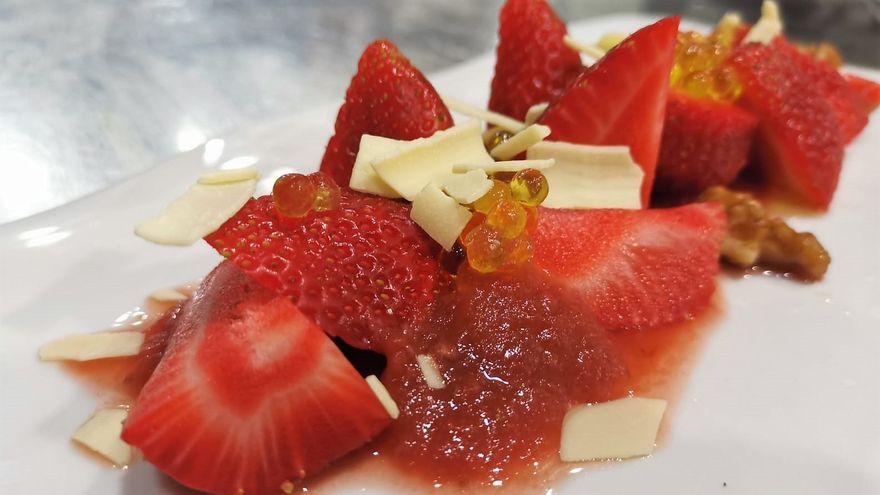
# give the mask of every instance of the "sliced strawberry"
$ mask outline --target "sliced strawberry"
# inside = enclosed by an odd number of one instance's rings
[[[756,43],[745,44],[736,49],[730,59],[743,84],[743,92],[738,102],[760,118],[756,139],[756,158],[770,183],[789,190],[801,198],[807,205],[827,209],[837,185],[843,157],[844,140],[834,111],[821,89],[797,61],[801,54],[787,42],[779,41],[769,46]]]
[[[786,54],[791,56],[801,72],[829,103],[834,114],[844,142],[848,143],[857,136],[867,124],[868,114],[863,107],[863,103],[859,95],[837,70],[829,64],[801,51],[783,39],[774,40],[774,45],[783,49]]]
[[[667,194],[686,196],[695,195],[714,185],[728,185],[747,164],[757,119],[754,115],[732,104],[705,99],[698,99],[673,91],[669,95],[657,169],[655,191]]]
[[[565,45],[563,39],[566,34],[566,27],[546,0],[508,0],[500,11],[499,26],[499,38],[494,78],[492,82],[489,109],[523,120],[529,107],[535,104],[556,100],[583,69],[579,53]]]
[[[161,317],[146,330],[144,340],[139,353],[135,359],[135,363],[133,367],[126,375],[124,379],[125,384],[132,390],[139,391],[150,377],[161,360],[167,347],[170,336],[174,333],[183,304],[179,304],[165,312]]]
[[[297,481],[370,440],[391,422],[387,413],[364,380],[329,339],[285,297],[278,296],[254,283],[231,263],[224,262],[209,275],[180,315],[178,326],[157,369],[146,384],[126,420],[122,434],[124,441],[142,450],[144,457],[165,473],[190,488],[221,495],[278,493],[285,480]]]
[[[352,79],[343,104],[338,113],[335,125],[335,134],[329,141],[319,170],[326,172],[341,186],[347,186],[363,133],[396,139],[407,140],[430,136],[435,132],[450,127],[453,122],[448,110],[431,84],[389,40],[376,40],[367,47],[360,58],[357,72]]]
[[[602,324],[613,330],[646,329],[681,321],[697,314],[707,307],[715,288],[720,245],[725,233],[726,218],[720,205],[697,203],[672,209],[629,210],[604,209],[592,210],[568,210],[542,209],[534,236],[534,261],[559,282],[577,291]]]
[[[853,74],[845,74],[844,78],[853,89],[859,97],[863,109],[868,113],[873,112],[880,104],[880,84]]]
[[[382,352],[387,343],[398,340],[424,316],[444,275],[437,259],[440,249],[409,217],[409,208],[402,203],[342,189],[339,208],[298,218],[278,217],[271,195],[249,201],[240,211],[206,239],[212,246],[259,282],[279,294],[291,296],[300,309],[331,335],[340,337],[353,346]]]
[[[600,60],[581,74],[558,100],[548,108],[540,119],[540,123],[550,126],[552,133],[549,139],[585,144],[629,146],[634,159],[645,172],[642,193],[643,204],[647,205],[653,182],[660,142],[675,44],[679,21],[679,17],[668,17],[634,33],[610,51]]]

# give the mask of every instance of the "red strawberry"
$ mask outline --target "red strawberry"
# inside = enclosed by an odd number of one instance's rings
[[[851,74],[845,74],[844,78],[854,90],[860,99],[862,107],[868,114],[880,106],[880,84],[870,80]]]
[[[646,329],[681,321],[705,309],[715,289],[715,276],[718,272],[720,243],[725,234],[726,216],[719,204],[697,203],[670,209],[630,210],[605,209],[589,210],[568,210],[542,209],[534,236],[534,261],[560,282],[577,291],[602,324],[611,330]]]
[[[743,92],[738,102],[760,118],[756,139],[756,157],[770,182],[793,192],[809,205],[827,209],[835,191],[842,163],[844,142],[835,112],[820,88],[798,62],[799,52],[787,42],[778,41],[769,46],[756,43],[745,44],[736,49],[729,60],[738,73],[743,85]]]
[[[137,394],[150,377],[161,360],[167,347],[167,343],[177,327],[178,320],[182,307],[182,303],[167,311],[145,331],[145,337],[139,353],[134,362],[133,368],[126,374],[124,381],[127,386]]]
[[[566,34],[566,27],[546,0],[508,0],[501,10],[499,22],[499,39],[494,77],[492,82],[489,109],[523,120],[529,107],[537,103],[553,101],[559,97],[568,85],[583,69],[579,53],[564,44],[563,38]]]
[[[798,68],[811,83],[826,99],[829,103],[837,121],[844,142],[848,143],[857,136],[867,124],[868,118],[861,99],[858,94],[837,70],[826,62],[819,60],[808,54],[802,52],[781,37],[774,41],[774,46],[783,47],[785,53],[791,55]]]
[[[335,125],[335,134],[329,141],[319,170],[326,172],[341,186],[347,186],[363,133],[396,139],[407,140],[430,136],[435,132],[450,127],[453,122],[448,110],[431,84],[389,40],[377,40],[370,44],[363,53],[358,64],[358,70],[352,79],[343,104],[339,111]]]
[[[647,205],[653,181],[659,148],[679,18],[668,17],[633,34],[610,51],[600,60],[581,74],[560,98],[545,111],[539,122],[552,128],[550,139],[585,144],[629,146],[634,159],[645,172],[642,193],[643,204]]]
[[[254,283],[231,263],[223,263],[207,277],[196,294],[186,305],[164,357],[139,396],[124,425],[122,439],[143,451],[144,457],[169,476],[191,488],[219,495],[278,493],[284,480],[294,481],[312,473],[371,439],[390,423],[390,417],[366,383],[327,336],[285,297],[278,296]]]
[[[688,196],[698,194],[710,186],[729,184],[746,165],[757,121],[754,115],[732,104],[705,99],[698,99],[676,92],[670,92],[657,167],[655,190],[663,193]]]
[[[353,346],[381,351],[386,343],[399,337],[423,317],[433,298],[433,293],[444,277],[437,259],[440,248],[409,218],[409,209],[402,203],[343,189],[338,209],[308,215],[302,218],[282,218],[277,214],[271,195],[249,201],[234,217],[205,239],[216,249],[265,286],[280,294],[291,296],[300,309],[331,335],[340,337]]]

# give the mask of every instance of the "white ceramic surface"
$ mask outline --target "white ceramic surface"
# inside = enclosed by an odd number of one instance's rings
[[[794,226],[815,232],[835,258],[823,282],[809,285],[763,276],[740,279],[721,277],[726,308],[713,330],[682,393],[666,444],[650,458],[591,469],[561,481],[551,493],[679,494],[716,493],[876,494],[880,492],[880,228],[878,216],[880,120],[876,114],[868,129],[848,149],[841,185],[828,215],[793,220]],[[312,170],[319,161],[337,109],[335,105],[266,126],[250,129],[181,155],[125,183],[44,214],[0,227],[0,491],[5,493],[124,494],[178,493],[179,489],[144,462],[124,472],[107,469],[75,451],[67,439],[96,406],[95,397],[57,367],[36,361],[38,345],[61,335],[107,328],[118,315],[140,303],[152,290],[194,280],[205,274],[220,259],[205,244],[185,249],[152,246],[131,234],[135,222],[158,211],[208,167],[235,167],[254,163],[264,171],[263,191],[281,172]],[[441,92],[475,103],[486,101],[494,56],[488,54],[431,77]],[[650,21],[647,17],[615,16],[579,23],[571,28],[575,37],[589,41],[608,31],[630,31]],[[362,481],[345,480],[333,485],[332,492],[361,492]],[[368,493],[388,492],[386,482],[366,486]],[[880,72],[860,71],[879,80]]]

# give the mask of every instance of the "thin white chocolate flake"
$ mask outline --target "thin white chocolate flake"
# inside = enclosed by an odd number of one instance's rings
[[[40,359],[44,361],[84,361],[138,355],[144,340],[144,333],[137,331],[115,331],[97,333],[72,335],[44,344],[39,350],[38,354]]]
[[[524,123],[508,116],[495,112],[477,107],[451,97],[446,96],[442,96],[443,102],[450,110],[490,124],[510,132],[517,132],[525,127]]]
[[[365,380],[371,389],[392,419],[397,419],[399,416],[399,408],[382,383],[375,375],[368,375]]]
[[[121,439],[121,434],[123,427],[123,423],[128,413],[124,408],[108,408],[99,410],[92,415],[84,424],[77,429],[71,439],[109,460],[115,465],[121,467],[131,465],[133,458],[133,448]]]
[[[434,389],[441,389],[446,386],[444,378],[440,372],[434,359],[429,355],[417,355],[416,358],[418,365],[428,387]]]

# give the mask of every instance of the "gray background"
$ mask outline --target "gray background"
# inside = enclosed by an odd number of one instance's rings
[[[274,119],[324,103],[340,101],[364,44],[379,36],[391,37],[423,72],[435,71],[493,48],[500,0],[315,0],[281,1],[142,0],[136,1],[0,0],[0,224],[37,213],[97,190],[147,168],[169,155],[195,147],[207,138],[238,128]],[[797,39],[828,39],[838,43],[850,62],[880,67],[880,5],[877,0],[816,1],[782,1],[789,34]],[[601,14],[630,11],[673,12],[712,22],[732,6],[757,17],[760,1],[727,2],[655,0],[557,0],[553,3],[563,18],[571,21]]]

